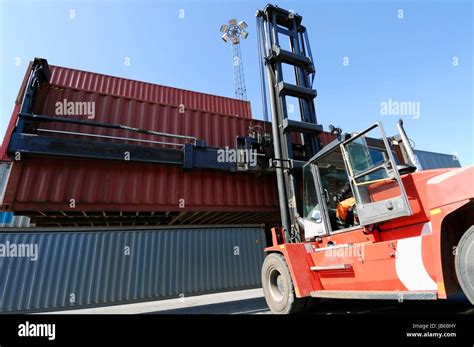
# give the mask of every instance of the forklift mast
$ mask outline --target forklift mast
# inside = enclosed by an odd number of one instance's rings
[[[263,9],[256,12],[262,90],[264,111],[266,116],[267,103],[270,107],[274,150],[274,156],[271,160],[271,165],[276,168],[282,226],[286,242],[301,242],[301,223],[297,223],[301,212],[300,200],[298,196],[296,171],[301,168],[303,164],[318,152],[320,148],[318,135],[322,130],[322,126],[317,124],[314,100],[317,94],[316,90],[312,88],[315,72],[314,65],[306,29],[301,23],[302,17],[297,14],[272,5],[268,5]],[[295,97],[298,101],[300,120],[289,119],[288,105],[288,97]],[[298,134],[302,141],[303,155],[296,158],[293,143],[294,133]],[[294,71],[294,78],[292,82],[285,81],[284,70],[285,65]],[[289,43],[289,49],[284,49],[284,40]],[[268,88],[268,99],[265,93]]]

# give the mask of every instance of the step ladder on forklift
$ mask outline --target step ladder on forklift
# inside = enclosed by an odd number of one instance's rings
[[[317,135],[322,131],[322,126],[317,124],[314,100],[317,95],[316,90],[312,88],[315,72],[310,46],[305,27],[301,25],[302,17],[297,14],[272,5],[267,5],[264,10],[257,12],[257,24],[262,81],[265,81],[264,74],[265,68],[269,93],[268,102],[270,106],[274,149],[274,158],[271,163],[276,169],[283,231],[286,242],[301,242],[300,226],[298,222],[299,211],[294,169],[301,168],[303,163],[308,160],[319,151],[320,147]],[[304,160],[295,160],[292,145],[292,133],[300,133],[304,150]],[[301,121],[289,119],[287,107],[287,97],[297,98],[300,110]],[[284,64],[288,65],[293,68],[295,83],[288,83],[284,81],[283,68]],[[267,113],[267,98],[264,85],[262,85],[263,103],[265,116]],[[283,49],[280,44],[283,39],[289,40],[290,51]]]

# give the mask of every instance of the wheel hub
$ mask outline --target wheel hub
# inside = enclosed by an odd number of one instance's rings
[[[280,272],[276,269],[273,269],[270,274],[269,279],[269,285],[270,293],[274,300],[279,301],[280,301],[284,298],[285,288],[284,279]]]

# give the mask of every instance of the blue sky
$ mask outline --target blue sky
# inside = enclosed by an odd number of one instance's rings
[[[420,103],[420,116],[402,115],[409,136],[419,149],[458,155],[462,165],[474,164],[473,67],[473,6],[471,1],[308,1],[279,1],[274,4],[300,13],[309,33],[317,74],[314,86],[318,91],[316,106],[318,119],[326,128],[330,124],[338,125],[346,132],[360,131],[380,119],[389,134],[393,134],[398,116],[381,114],[381,103],[388,100]],[[13,104],[29,60],[36,56],[45,58],[52,64],[231,97],[234,93],[231,53],[231,47],[220,40],[219,27],[231,17],[248,22],[250,37],[241,45],[248,97],[251,102],[254,118],[262,118],[254,11],[266,5],[264,1],[16,1],[0,0],[0,134],[4,132],[12,111]],[[130,66],[124,65],[125,57],[130,57]],[[349,64],[344,66],[344,57],[349,58]],[[398,17],[403,9],[403,19]],[[76,18],[71,18],[72,9]]]

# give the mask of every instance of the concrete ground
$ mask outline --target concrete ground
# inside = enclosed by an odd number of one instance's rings
[[[60,314],[271,314],[264,299],[262,288],[249,290],[226,292],[173,299],[104,307],[64,311],[50,312]],[[474,307],[461,301],[448,302],[444,301],[408,301],[403,302],[379,300],[370,301],[356,300],[322,300],[314,313],[323,315],[340,314],[402,314],[431,313],[436,314],[449,313],[474,314]]]
[[[186,314],[190,313],[199,314],[233,314],[270,313],[263,297],[263,289],[255,289],[208,294],[196,296],[184,297],[173,299],[144,302],[132,304],[118,305],[103,307],[63,311],[47,312],[50,314],[143,314],[147,313],[170,314]]]

